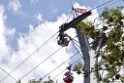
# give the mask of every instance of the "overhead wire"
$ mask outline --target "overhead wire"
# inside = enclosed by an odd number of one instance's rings
[[[30,70],[30,71],[20,78],[21,79],[28,75],[30,73],[39,66],[47,60],[52,56],[58,51],[62,48],[62,47],[55,52],[49,56],[43,61],[35,67]],[[65,62],[69,61],[67,60],[61,64],[60,65],[56,67],[56,69],[65,63]],[[55,69],[53,70],[43,77],[44,78],[49,74],[55,70]],[[74,54],[71,58],[70,56],[70,59],[74,57]],[[79,54],[79,51],[78,52]],[[75,55],[76,55],[76,54],[75,53]]]
[[[78,49],[75,45],[74,40],[73,42],[73,38],[71,38],[71,41],[73,44],[78,53],[78,55],[79,53],[82,59],[82,55]],[[55,76],[51,79],[53,80],[54,79],[64,72],[66,69],[63,70]],[[77,59],[77,60],[72,63],[74,64],[78,61],[79,61],[80,58]],[[73,54],[73,56],[69,58],[69,59],[75,56]],[[76,55],[76,54],[75,53],[75,55]],[[54,70],[53,69],[53,71],[54,71]],[[52,71],[51,70],[51,72],[52,72]],[[47,76],[48,76],[48,75],[47,74]]]
[[[78,52],[80,52],[77,47],[78,46],[80,49],[80,46],[78,45],[77,45],[78,44],[73,41],[74,40],[76,39],[71,38],[73,44],[75,48]],[[59,73],[54,77],[53,76],[52,81],[54,79],[64,72],[66,69],[65,69]],[[80,58],[78,58],[73,64],[77,61],[79,61]],[[82,54],[80,53],[81,58],[82,56]],[[80,43],[77,41],[76,41],[76,42]]]
[[[109,2],[116,1],[106,6],[108,7],[118,3],[119,2],[123,0],[119,0],[115,1],[117,0],[114,0],[106,2],[107,5],[108,3]],[[101,3],[101,6],[96,7],[90,10],[91,11],[95,9],[98,9],[99,12],[99,8],[100,9],[104,9],[99,7],[103,6]],[[98,13],[93,13],[95,14],[89,15],[92,16],[96,14]],[[105,4],[105,3],[104,2],[104,4]],[[104,8],[105,8],[105,7],[104,6]],[[100,11],[101,11],[102,10],[100,10]]]
[[[111,6],[118,3],[119,2],[123,0],[118,0],[108,5],[106,5],[108,6],[106,7]],[[100,23],[95,26],[98,26],[100,25],[104,22],[100,22]],[[92,16],[98,13],[95,13],[90,16]],[[95,22],[95,21],[97,18],[94,20],[94,24]],[[104,8],[100,8],[98,9],[102,9]]]
[[[65,23],[69,21],[70,18],[73,11],[72,9],[68,17],[66,22]]]
[[[53,37],[59,32],[57,32],[54,34],[47,40],[40,46],[30,55],[26,58],[18,65],[9,73],[2,79],[0,81],[1,82],[5,79],[12,73],[20,66],[24,63],[31,57],[42,47],[51,39],[53,38],[51,37]]]
[[[44,60],[38,64],[38,65],[33,68],[28,72],[19,79],[21,79],[28,75],[30,73],[42,64],[46,61],[56,53],[63,47],[61,47],[58,49],[50,55]]]
[[[1,67],[0,68],[2,71],[3,71],[16,81],[18,80],[11,75],[5,70]]]
[[[62,70],[62,71],[52,78],[52,80],[53,80],[61,74],[66,70],[66,68]],[[77,59],[77,60],[72,63],[74,64],[80,60],[80,58]]]
[[[78,48],[81,48],[80,45],[76,44],[79,43],[80,44],[79,42],[72,38],[73,41],[72,42],[76,50],[77,49],[78,50]],[[81,58],[83,59],[83,55],[80,53]],[[85,55],[86,54],[85,51],[83,51]],[[79,47],[77,48],[77,47]],[[76,42],[77,42],[77,43]]]
[[[79,53],[80,57],[83,59],[83,57],[79,50],[78,49],[75,45],[75,41],[74,43],[73,38],[71,38],[72,43],[75,48]]]
[[[78,50],[77,51],[73,56],[72,56],[68,59],[59,65],[48,73],[41,78],[43,79],[53,72],[61,66],[71,59],[77,54],[81,52]]]
[[[111,2],[116,1],[114,0],[110,0],[106,2],[100,5],[99,5],[92,9],[92,10],[98,8],[99,8]],[[120,1],[122,0],[117,0]]]
[[[62,47],[56,51],[49,56],[43,61],[35,67],[33,68],[31,69],[33,70],[31,70],[23,76],[19,79],[21,79],[28,75],[30,73],[35,69],[42,64],[51,57],[62,48]],[[61,65],[65,63],[64,61]],[[71,56],[70,58],[72,58]],[[78,50],[78,52],[79,52],[79,51]],[[74,58],[74,55],[73,56]],[[58,66],[57,65],[57,67],[58,67]]]
[[[52,78],[52,80],[53,80],[61,74],[66,70],[66,68],[63,70],[62,71]]]
[[[63,65],[74,57],[76,57],[74,56],[80,52],[77,52],[68,59],[59,65],[48,73],[41,78],[43,79],[49,75],[57,69]]]

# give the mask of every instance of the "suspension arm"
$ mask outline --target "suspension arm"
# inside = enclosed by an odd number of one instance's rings
[[[60,26],[61,27],[60,32],[63,32],[67,30],[72,27],[73,27],[84,19],[88,17],[90,14],[91,16],[91,11],[89,11],[77,17],[68,23],[66,23]]]

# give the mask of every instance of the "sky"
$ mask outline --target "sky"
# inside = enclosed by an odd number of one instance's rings
[[[6,72],[10,73],[13,69],[15,69],[11,74],[11,76],[9,76],[6,79],[1,82],[0,83],[15,83],[16,82],[16,80],[21,79],[22,80],[22,83],[25,83],[29,81],[29,79],[38,79],[41,78],[62,63],[70,58],[69,57],[73,56],[78,51],[74,48],[73,44],[70,42],[69,46],[61,49],[55,54],[52,56],[47,61],[43,62],[48,57],[61,47],[57,45],[57,41],[56,40],[58,33],[57,34],[55,34],[59,30],[59,26],[64,23],[67,22],[68,17],[69,18],[69,16],[71,13],[72,4],[75,5],[75,7],[84,7],[87,8],[89,10],[95,8],[97,6],[106,2],[108,0],[90,0],[89,2],[88,0],[0,0],[0,53],[2,54],[0,55],[0,67],[1,67],[1,70],[0,70],[0,80],[2,80],[7,75]],[[95,9],[92,12],[94,15],[88,17],[88,20],[94,21],[95,18],[99,17],[99,15],[103,10],[107,6],[107,7],[115,7],[116,5],[121,5],[123,3],[120,1],[120,2],[117,2],[118,0],[116,0],[113,2],[105,6],[101,7],[101,9]],[[74,61],[82,61],[83,62],[82,59],[80,58],[80,53],[59,68],[57,70],[50,74],[51,78],[55,77],[60,71],[64,70],[69,64],[73,64],[74,63]],[[74,83],[80,83],[83,82],[83,76],[82,75],[78,75],[76,73],[74,73],[74,76],[76,80],[74,80]],[[69,29],[67,33],[72,37],[75,37],[76,36],[76,33],[74,29]],[[58,80],[59,83],[62,82],[63,74],[66,72],[62,73],[61,75],[55,78],[55,80]],[[18,68],[16,68],[21,62],[24,61],[28,56],[32,55],[27,61],[21,65]],[[41,45],[44,44],[49,38],[51,38],[44,46],[42,46],[37,52],[35,52]],[[33,68],[35,68],[31,73],[30,70],[32,70]],[[29,74],[25,76],[26,73],[30,72]],[[52,35],[55,34],[53,37],[51,38]],[[47,79],[47,77],[43,79]],[[111,4],[114,4],[114,5],[111,5]],[[90,53],[92,54],[93,52]],[[34,54],[32,55],[33,52]],[[38,64],[39,66],[37,67]],[[69,20],[71,20],[71,18]],[[42,64],[40,64],[41,62]],[[35,67],[37,67],[36,69]],[[15,78],[14,80],[13,78]]]

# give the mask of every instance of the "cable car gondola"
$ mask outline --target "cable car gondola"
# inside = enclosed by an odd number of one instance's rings
[[[72,83],[74,79],[73,75],[72,75],[71,71],[69,71],[65,73],[64,76],[63,81],[66,83]]]
[[[65,34],[59,34],[57,39],[58,43],[58,45],[62,46],[63,47],[68,46],[69,42],[70,42],[68,36]]]
[[[60,28],[59,33],[57,40],[58,44],[59,45],[63,47],[68,46],[69,42],[70,42],[69,39],[68,35],[64,33],[64,25],[63,25],[58,28]]]
[[[71,74],[71,66],[73,65],[69,65],[67,68],[68,70],[64,75],[63,81],[66,83],[72,83],[74,79],[73,74],[72,72]]]

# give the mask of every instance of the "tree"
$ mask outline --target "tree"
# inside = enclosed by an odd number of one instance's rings
[[[36,79],[32,79],[28,81],[30,82],[28,83],[41,83],[41,79],[37,80]]]
[[[21,80],[19,80],[15,83],[21,83]]]
[[[104,35],[105,37],[105,38],[100,51],[95,53],[98,55],[97,56],[101,57],[101,59],[98,64],[93,67],[92,70],[95,74],[97,79],[98,77],[100,81],[107,82],[112,81],[119,80],[123,81],[124,80],[124,76],[120,72],[124,66],[123,63],[124,65],[124,14],[123,16],[121,9],[124,7],[118,7],[115,9],[111,8],[111,9],[106,8],[102,13],[101,16],[101,21],[103,22],[97,25],[92,24],[94,23],[88,22],[81,22],[75,27],[78,29],[83,33],[89,34],[88,35],[88,36],[95,40],[97,40],[97,39],[100,35]],[[101,71],[106,71],[106,74],[100,75],[101,74],[95,71],[103,72]],[[100,24],[102,24],[102,28],[98,28]],[[98,69],[96,68],[98,65]],[[78,68],[77,70],[79,70]]]
[[[38,79],[33,79],[29,80],[29,82],[27,83],[54,83],[54,81],[49,77],[51,76],[49,76],[47,81],[41,81],[44,79],[40,78],[37,80]],[[15,83],[21,83],[21,80],[20,80]],[[56,83],[57,83],[57,82],[56,81]]]
[[[51,76],[49,76],[47,81],[42,81],[42,78],[38,79],[40,80],[33,79],[29,80],[29,83],[53,83],[54,81],[49,77]]]

